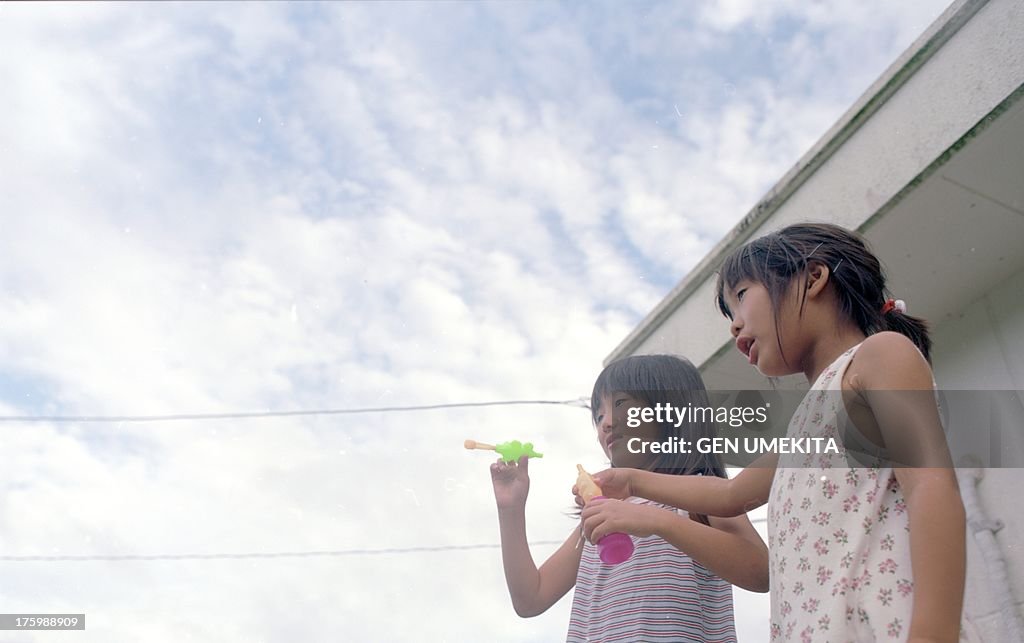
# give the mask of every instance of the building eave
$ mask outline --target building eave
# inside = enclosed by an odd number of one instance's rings
[[[713,277],[723,258],[742,245],[812,176],[949,40],[986,4],[988,0],[957,0],[891,65],[886,70],[818,141],[712,249],[654,308],[605,359],[605,363],[632,354],[705,282]],[[723,347],[718,347],[713,353],[719,354]]]

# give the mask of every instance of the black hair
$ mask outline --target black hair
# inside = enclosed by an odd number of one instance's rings
[[[783,300],[795,279],[804,277],[814,263],[829,268],[829,278],[838,299],[840,312],[849,318],[867,336],[886,330],[898,332],[909,338],[930,363],[931,342],[926,321],[885,305],[887,296],[886,279],[880,263],[859,234],[836,225],[821,223],[806,223],[792,225],[747,243],[725,259],[719,271],[716,300],[719,310],[729,318],[733,317],[724,297],[726,290],[732,290],[742,280],[747,279],[763,284],[769,293],[776,324],[779,320],[779,302]],[[802,314],[807,292],[804,288],[799,310]]]
[[[672,355],[637,355],[616,360],[605,367],[595,382],[591,398],[592,419],[597,425],[597,415],[601,400],[605,395],[618,391],[625,392],[651,407],[657,404],[670,405],[677,408],[710,406],[707,392],[699,371],[688,359]],[[657,454],[645,468],[652,471],[677,475],[698,474],[728,477],[717,454]],[[660,439],[684,438],[688,441],[716,436],[715,426],[713,420],[700,418],[700,421],[687,421],[676,427],[672,421],[660,423]]]

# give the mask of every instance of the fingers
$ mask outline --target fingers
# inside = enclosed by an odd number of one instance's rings
[[[594,480],[602,490],[604,495],[611,498],[624,499],[633,494],[631,478],[632,474],[632,469],[619,468],[617,469],[607,469],[593,475]]]
[[[605,517],[601,514],[595,514],[583,520],[583,533],[585,537],[589,542],[594,543],[598,542],[605,534],[607,530],[604,525],[606,521]]]
[[[490,465],[490,470],[493,476],[499,476],[503,474],[507,471],[507,467],[501,458],[500,458]]]
[[[489,466],[493,477],[498,477],[505,478],[516,475],[516,465],[512,463],[506,463],[500,458]]]
[[[524,477],[528,478],[528,472],[529,468],[528,459],[525,455],[517,462],[505,462],[502,458],[498,458],[495,462],[490,465],[490,470],[493,478],[497,479],[510,480],[520,477]]]
[[[612,518],[602,506],[610,501],[603,499],[597,500],[596,498],[586,505],[581,513],[581,518],[583,525],[583,532],[588,541],[597,543],[596,542],[607,533],[607,529],[603,527]]]

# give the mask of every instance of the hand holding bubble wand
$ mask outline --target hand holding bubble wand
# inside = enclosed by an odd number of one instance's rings
[[[614,565],[623,562],[631,557],[635,547],[630,536],[620,531],[603,536],[597,544],[599,557],[605,564]],[[537,453],[530,442],[522,443],[516,440],[495,445],[478,442],[468,438],[464,443],[466,450],[491,450],[499,453],[505,463],[517,462],[521,457],[543,457],[542,453]],[[578,475],[576,485],[580,495],[586,504],[595,499],[604,499],[602,491],[590,474],[577,464]]]
[[[542,458],[544,454],[538,453],[534,450],[533,444],[529,442],[523,443],[517,440],[494,445],[478,442],[467,438],[464,443],[465,448],[471,450],[475,449],[496,451],[501,456],[503,461],[507,463],[518,461],[521,457],[525,456],[529,458]]]
[[[611,565],[616,565],[629,559],[634,551],[634,545],[630,536],[621,532],[616,532],[605,535],[597,543],[599,558],[605,563]],[[595,499],[605,499],[601,489],[590,475],[581,465],[577,464],[578,475],[576,485],[580,496],[586,504]]]

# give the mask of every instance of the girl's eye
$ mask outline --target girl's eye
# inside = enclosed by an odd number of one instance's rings
[[[736,296],[737,301],[742,301],[745,293],[747,289],[745,288],[744,288],[737,291]]]
[[[616,408],[626,401],[625,399],[617,399],[619,400],[615,400],[614,405]]]

